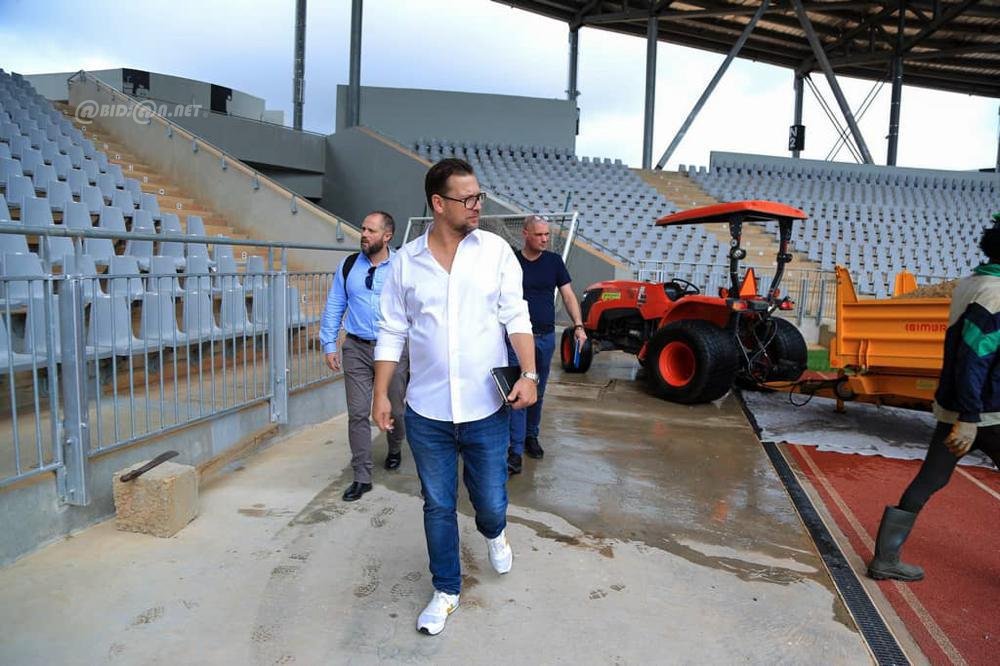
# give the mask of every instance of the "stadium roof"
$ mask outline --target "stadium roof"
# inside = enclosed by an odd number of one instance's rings
[[[894,2],[847,0],[802,0],[803,7],[836,74],[872,80],[890,79],[891,62],[898,48],[903,52],[903,84],[1000,98],[1000,0],[901,0]],[[721,53],[728,52],[761,4],[760,0],[624,0],[494,0],[504,4],[567,22],[571,28],[592,27],[645,37],[651,11],[658,16],[659,40]],[[738,56],[804,72],[819,70],[805,30],[796,15],[793,0],[773,0]],[[898,40],[900,5],[906,6],[902,40]]]

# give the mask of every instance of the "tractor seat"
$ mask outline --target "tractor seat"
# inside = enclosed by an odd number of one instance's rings
[[[663,287],[666,295],[670,301],[675,301],[684,295],[684,289],[675,283],[671,281],[664,283]]]

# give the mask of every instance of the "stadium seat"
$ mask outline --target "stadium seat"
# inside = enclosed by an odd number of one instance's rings
[[[216,324],[213,312],[212,299],[210,291],[197,288],[193,289],[187,284],[183,298],[183,331],[191,342],[221,337],[222,329]]]
[[[171,257],[174,261],[176,270],[180,271],[185,269],[186,263],[184,243],[173,241],[160,241],[158,254],[167,257]],[[161,218],[160,233],[164,234],[179,235],[183,235],[180,223],[177,215],[170,213],[164,213]]]
[[[154,242],[147,240],[136,240],[128,239],[125,246],[125,254],[136,258],[139,269],[143,271],[149,271],[151,257],[154,253]],[[134,210],[133,215],[131,232],[137,233],[156,234],[155,225],[149,212],[144,210]]]
[[[110,258],[108,293],[113,297],[126,298],[130,301],[136,301],[141,299],[146,290],[140,275],[140,268],[136,258],[128,255],[115,255]]]
[[[142,351],[145,343],[135,336],[132,327],[132,312],[129,299],[123,296],[105,296],[96,297],[90,307],[90,317],[86,341],[100,357],[109,354],[128,356]]]
[[[141,315],[140,338],[156,346],[169,347],[187,346],[188,342],[187,338],[177,325],[175,296],[168,290],[159,290],[145,292],[142,300]]]

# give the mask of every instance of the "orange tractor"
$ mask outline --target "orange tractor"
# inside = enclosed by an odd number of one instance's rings
[[[559,350],[565,372],[586,372],[596,351],[616,349],[635,354],[645,371],[652,390],[662,398],[681,403],[709,402],[723,396],[734,383],[750,387],[769,382],[798,380],[807,365],[807,346],[800,332],[791,322],[775,315],[780,311],[791,311],[795,304],[778,290],[787,263],[792,259],[788,249],[793,222],[808,217],[802,211],[779,203],[764,201],[746,201],[712,205],[673,214],[657,220],[657,226],[727,222],[730,232],[729,267],[730,285],[713,295],[703,294],[696,285],[676,277],[662,283],[626,280],[604,281],[589,286],[584,293],[581,310],[589,340],[581,349],[576,346],[572,328],[564,330]],[[760,294],[753,267],[740,274],[740,263],[747,255],[741,244],[743,223],[778,220],[780,239],[775,274],[765,293]]]

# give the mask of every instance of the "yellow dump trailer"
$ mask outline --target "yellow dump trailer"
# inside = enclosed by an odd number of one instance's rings
[[[836,330],[830,347],[830,366],[839,370],[841,377],[834,390],[838,399],[911,406],[926,406],[933,399],[943,359],[943,344],[948,322],[950,298],[859,299],[848,271],[844,267],[836,266],[837,289]],[[898,296],[911,291],[917,287],[912,275],[903,272],[897,278],[894,292]]]

